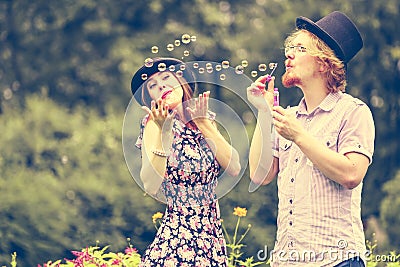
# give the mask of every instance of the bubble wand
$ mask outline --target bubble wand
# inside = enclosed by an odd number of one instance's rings
[[[270,74],[267,75],[266,83],[267,81],[267,83],[271,81],[272,77],[273,74],[277,67],[278,63],[269,63],[269,67],[271,70]],[[274,90],[273,95],[274,99],[273,106],[279,106],[279,93],[278,88],[275,87]]]
[[[271,69],[271,71],[267,76],[267,78],[266,82],[269,82],[272,78],[272,76],[277,67],[278,63],[269,63],[269,69]]]

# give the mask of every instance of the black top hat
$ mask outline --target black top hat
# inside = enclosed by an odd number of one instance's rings
[[[185,63],[177,59],[173,58],[153,58],[148,61],[141,67],[135,73],[132,78],[131,85],[131,89],[132,93],[139,104],[144,105],[142,98],[142,92],[137,92],[142,86],[150,76],[158,72],[165,71],[171,71],[175,72],[180,70],[182,73],[182,77],[184,77],[188,84],[192,87],[193,91],[195,91],[196,87],[194,83],[194,77],[193,73],[185,68]],[[172,70],[171,66],[174,66],[174,70]]]
[[[355,24],[344,14],[338,11],[334,11],[321,19],[315,23],[306,17],[298,17],[296,20],[296,25],[298,29],[304,29],[314,34],[322,40],[335,52],[336,56],[346,64],[354,57],[363,46],[363,40]]]

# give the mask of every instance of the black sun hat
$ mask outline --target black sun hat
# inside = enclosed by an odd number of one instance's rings
[[[296,20],[296,25],[298,29],[304,29],[314,34],[322,40],[335,52],[336,56],[346,64],[358,53],[363,46],[363,41],[359,31],[353,22],[344,14],[338,11],[335,11],[315,22],[305,17],[298,17]]]
[[[169,58],[159,57],[146,60],[145,64],[138,69],[133,76],[131,82],[131,90],[133,95],[140,105],[144,105],[142,97],[142,86],[150,76],[158,72],[165,71],[172,71],[178,73],[178,71],[181,71],[183,77],[192,88],[195,92],[196,86],[194,82],[195,80],[194,76],[192,72],[186,68],[186,64],[182,61],[174,58]]]

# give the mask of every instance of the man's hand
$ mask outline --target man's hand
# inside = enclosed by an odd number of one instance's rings
[[[294,113],[289,110],[290,109],[285,109],[279,106],[275,107],[273,107],[273,123],[276,130],[281,136],[288,140],[296,142],[296,140],[301,134],[304,130],[304,129],[300,123],[297,119]]]
[[[270,110],[273,106],[273,99],[274,81],[275,77],[272,77],[268,75],[263,75],[265,76],[261,76],[253,83],[247,88],[247,96],[250,103],[254,105],[259,111],[265,111]],[[266,91],[266,88],[266,82],[268,82],[268,87]]]

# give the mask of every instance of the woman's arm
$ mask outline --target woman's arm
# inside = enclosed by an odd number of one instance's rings
[[[168,107],[162,99],[157,103],[158,105],[156,109],[155,102],[152,100],[151,110],[146,107],[143,108],[149,113],[149,120],[145,126],[143,134],[142,153],[142,166],[140,176],[146,192],[154,196],[158,191],[163,180],[166,171],[167,159],[172,142],[172,119],[175,115],[175,112],[169,113],[168,111]]]
[[[155,195],[158,191],[163,179],[166,169],[167,157],[157,155],[152,151],[158,151],[163,152],[165,151],[162,144],[161,136],[161,129],[157,126],[153,120],[149,120],[144,129],[143,137],[142,154],[142,167],[140,172],[140,176],[144,186],[145,191],[151,195]]]

